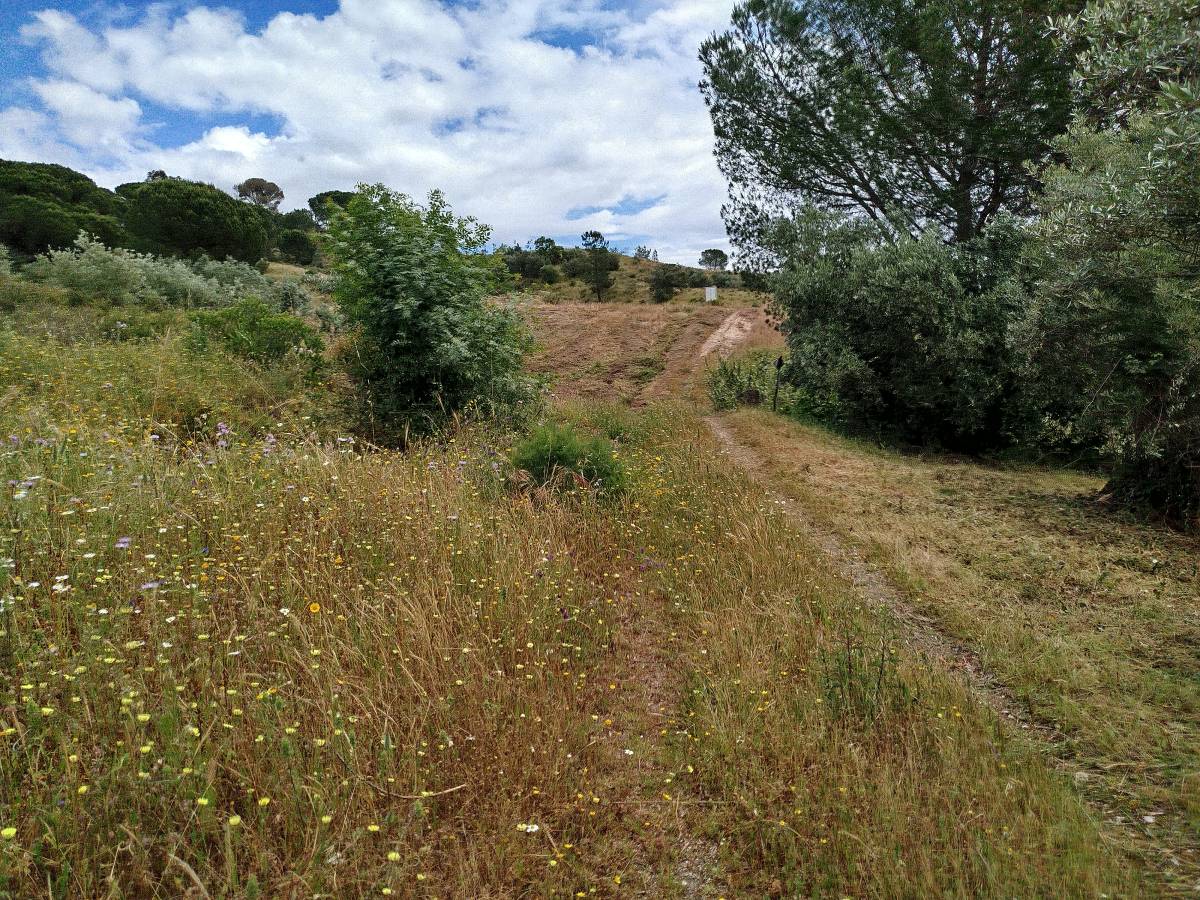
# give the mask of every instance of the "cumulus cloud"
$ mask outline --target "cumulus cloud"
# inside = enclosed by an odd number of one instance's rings
[[[22,36],[40,48],[45,72],[31,83],[44,108],[0,110],[0,157],[48,159],[78,166],[106,185],[139,178],[151,168],[228,187],[255,174],[280,182],[292,207],[321,190],[378,181],[417,196],[441,186],[458,210],[493,224],[498,240],[523,240],[539,234],[574,235],[594,226],[613,239],[651,242],[663,257],[691,263],[705,246],[727,246],[718,211],[726,189],[713,161],[711,127],[697,88],[696,48],[705,35],[728,22],[731,0],[675,0],[618,9],[592,0],[489,0],[467,7],[429,0],[341,0],[339,11],[324,18],[282,12],[256,33],[229,8],[199,5],[179,15],[160,5],[129,23],[90,28],[61,10],[34,14]],[[187,138],[179,139],[181,119],[193,125]]]

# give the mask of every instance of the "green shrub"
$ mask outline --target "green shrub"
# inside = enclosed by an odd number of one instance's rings
[[[562,276],[560,271],[555,265],[547,264],[540,269],[540,279],[547,284],[554,284],[559,282]]]
[[[20,307],[44,305],[55,306],[65,305],[69,299],[69,294],[63,289],[48,285],[43,285],[29,282],[23,279],[11,277],[0,277],[0,312],[12,314]]]
[[[286,313],[293,314],[303,311],[308,304],[308,295],[296,280],[288,279],[278,283],[274,290],[274,295],[279,309]]]
[[[814,215],[809,221],[799,223],[786,270],[773,278],[777,302],[785,315],[793,383],[836,408],[836,419],[850,429],[905,442],[974,452],[1008,444],[1017,389],[1017,361],[1008,341],[1010,329],[1024,312],[1025,298],[1009,287],[1023,238],[1018,227],[999,221],[973,241],[949,246],[932,233],[919,240],[883,241],[871,227]]]
[[[333,276],[319,272],[306,272],[301,278],[301,283],[306,286],[320,293],[331,294],[334,292],[336,285],[336,280]]]
[[[203,257],[194,261],[156,257],[120,248],[110,249],[92,236],[80,235],[70,249],[52,250],[26,267],[24,275],[30,279],[66,289],[74,302],[99,304],[105,306],[139,304],[151,307],[212,307],[226,305],[238,296],[252,295],[271,296],[276,289],[272,283],[249,266],[236,262],[218,262]]]
[[[137,306],[128,306],[109,309],[99,320],[100,337],[112,341],[144,341],[158,338],[172,330],[182,330],[188,323],[185,313],[175,310],[152,310]]]
[[[278,362],[292,351],[298,351],[311,356],[314,370],[318,367],[323,344],[317,332],[302,319],[274,311],[261,300],[247,299],[220,310],[203,310],[192,314],[194,330],[189,339],[190,348],[198,352],[205,352],[213,342],[218,344],[230,353],[265,364]]]
[[[6,246],[0,244],[0,278],[6,278],[13,274],[12,269],[10,252]]]
[[[516,311],[485,299],[502,260],[481,252],[491,232],[473,220],[455,217],[442,195],[435,190],[424,207],[380,185],[364,187],[330,223],[328,248],[337,278],[336,296],[343,315],[356,334],[339,357],[359,389],[361,427],[377,442],[401,443],[410,431],[428,431],[458,412],[484,414],[509,411],[533,398],[535,383],[521,369],[531,338]]]
[[[592,487],[608,494],[619,493],[625,489],[627,478],[624,466],[616,456],[611,442],[601,437],[580,435],[572,426],[551,423],[538,426],[513,449],[511,461],[515,468],[526,473],[536,485],[571,488],[579,484],[577,477]]]
[[[201,256],[186,263],[198,275],[227,288],[230,296],[241,295],[251,295],[265,297],[271,292],[274,282],[255,266],[238,260],[230,259],[219,260],[206,256]]]
[[[686,272],[682,266],[667,263],[655,266],[652,271],[649,278],[650,297],[653,302],[658,303],[668,302],[687,282]]]
[[[742,406],[771,405],[775,390],[776,379],[775,354],[761,349],[738,357],[722,359],[707,373],[707,384],[710,397],[716,410],[727,410]],[[803,419],[829,419],[836,411],[828,401],[823,403],[804,388],[790,384],[786,367],[779,381],[777,409],[781,413]]]
[[[278,249],[286,260],[301,265],[308,265],[312,263],[316,252],[316,243],[312,235],[307,232],[299,230],[285,230],[280,235],[278,241]]]

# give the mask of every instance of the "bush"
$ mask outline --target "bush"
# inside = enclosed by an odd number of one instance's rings
[[[169,306],[186,308],[224,306],[240,295],[271,296],[276,289],[270,281],[245,264],[236,262],[218,262],[204,258],[192,262],[171,258],[160,258],[123,249],[109,249],[93,237],[81,235],[71,249],[51,251],[28,266],[24,274],[28,279],[67,289],[73,302],[106,305],[140,304],[154,307]]]
[[[186,264],[196,273],[228,289],[230,295],[252,295],[264,297],[270,293],[274,284],[257,266],[231,259],[217,260],[204,255]]]
[[[716,410],[734,409],[739,406],[770,406],[774,397],[776,381],[775,355],[769,351],[757,350],[736,358],[721,359],[708,373],[707,382],[710,397]],[[801,419],[828,418],[835,411],[827,401],[823,403],[802,387],[797,387],[789,383],[786,366],[779,380],[777,411]]]
[[[563,271],[566,276],[573,279],[582,277],[590,270],[587,254],[583,251],[574,248],[566,252],[562,268]]]
[[[278,362],[293,350],[312,355],[314,372],[318,366],[323,344],[317,332],[302,319],[273,311],[262,301],[249,298],[224,309],[200,311],[193,314],[194,331],[189,340],[189,346],[195,351],[204,353],[214,341],[233,354],[265,364]]]
[[[652,302],[659,303],[668,302],[686,282],[686,273],[683,267],[673,264],[662,264],[654,267],[649,278],[650,295]]]
[[[112,341],[145,341],[155,339],[172,330],[176,330],[186,325],[188,320],[184,314],[175,310],[150,310],[134,306],[111,309],[100,319],[99,326],[101,338]]]
[[[547,284],[557,284],[561,279],[561,274],[558,268],[553,265],[544,265],[540,271],[540,279]]]
[[[0,245],[0,278],[5,278],[12,275],[11,257],[10,252],[7,247]]]
[[[278,242],[278,248],[283,257],[289,261],[301,265],[310,265],[313,261],[316,251],[316,243],[311,234],[300,230],[286,230],[281,233]]]
[[[20,307],[46,305],[56,306],[65,305],[69,300],[68,291],[52,286],[32,283],[20,278],[8,277],[0,277],[0,312],[12,314]]]
[[[324,273],[316,272],[306,272],[300,279],[302,284],[320,293],[327,294],[333,294],[336,286],[336,279],[332,276]]]
[[[536,485],[571,488],[578,485],[581,478],[588,486],[609,494],[619,493],[626,488],[627,478],[624,466],[615,455],[611,442],[599,436],[582,436],[570,425],[544,424],[536,428],[513,449],[510,462],[519,470],[526,473]]]
[[[492,413],[510,409],[534,397],[534,384],[522,371],[523,358],[532,341],[516,311],[485,300],[495,278],[492,255],[482,253],[491,231],[473,220],[455,217],[440,192],[432,192],[425,207],[380,185],[364,187],[330,223],[329,250],[337,277],[336,297],[347,323],[358,332],[341,357],[360,392],[362,425],[375,441],[402,442],[409,431],[428,431],[456,413]]]
[[[101,305],[124,305],[138,302],[151,303],[160,299],[151,289],[146,276],[144,258],[130,251],[119,249],[110,250],[92,236],[79,235],[72,249],[52,250],[26,267],[25,276],[31,280],[61,287],[67,291],[73,304],[95,303]]]
[[[278,307],[282,312],[293,314],[303,311],[308,304],[308,295],[297,281],[289,279],[280,282],[276,287],[274,292]]]
[[[742,271],[738,273],[741,287],[746,290],[758,292],[765,292],[771,289],[770,274],[751,271]]]
[[[776,299],[785,314],[793,382],[836,412],[835,419],[850,429],[906,442],[975,452],[1008,444],[1016,398],[1016,360],[1008,342],[1009,329],[1023,312],[1024,299],[1008,282],[1016,265],[1022,238],[1017,226],[998,222],[973,242],[950,246],[931,234],[919,240],[884,243],[870,227],[816,215],[798,228],[786,270],[775,277]]]

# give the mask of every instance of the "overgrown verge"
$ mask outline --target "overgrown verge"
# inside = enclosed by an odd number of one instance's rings
[[[1200,872],[1200,780],[1196,776],[1200,738],[1200,699],[1196,678],[1197,539],[1095,509],[1091,499],[1104,483],[1093,475],[1023,466],[973,465],[959,458],[906,456],[833,435],[824,430],[744,410],[723,420],[760,459],[776,490],[795,501],[815,523],[856,548],[893,583],[924,622],[977,653],[984,667],[1040,721],[1062,736],[1054,753],[1108,822],[1117,823],[1158,884],[1188,890]]]
[[[472,429],[438,445],[363,454],[325,414],[304,405],[320,397],[301,385],[276,393],[247,367],[215,351],[198,361],[172,343],[69,348],[6,335],[0,373],[3,490],[0,494],[0,741],[0,890],[17,897],[204,892],[216,896],[477,894],[482,885],[499,894],[566,893],[654,878],[633,864],[636,842],[618,828],[596,737],[602,730],[592,676],[608,667],[615,578],[627,603],[642,593],[633,554],[646,512],[636,501],[596,504],[586,494],[531,499],[495,489],[507,441],[504,434]],[[645,450],[626,440],[626,456],[641,498]]]
[[[12,894],[179,893],[202,884],[210,894],[457,894],[679,889],[671,851],[643,823],[677,821],[711,836],[723,880],[747,892],[780,884],[876,894],[901,884],[933,891],[960,882],[1001,894],[1115,883],[1109,861],[1068,788],[1004,735],[945,678],[894,648],[817,558],[719,465],[686,416],[586,408],[566,416],[575,428],[614,440],[629,477],[624,495],[603,500],[586,491],[530,496],[503,487],[508,435],[477,427],[403,453],[358,451],[298,379],[288,389],[214,350],[199,365],[175,343],[65,347],[5,336],[1,515],[0,647],[6,752],[0,764],[0,885]],[[650,609],[656,617],[646,656],[692,685],[669,721],[611,704],[651,676],[641,660],[612,657],[617,628]],[[181,409],[202,396],[212,404],[186,436],[176,433]]]
[[[645,535],[646,561],[673,612],[674,645],[690,686],[672,723],[666,766],[676,780],[681,813],[720,844],[721,871],[736,895],[967,896],[1089,896],[1135,889],[1067,779],[1048,768],[1036,750],[1009,732],[960,680],[897,642],[888,624],[867,609],[819,551],[754,486],[715,455],[711,444],[689,424],[674,433],[679,450],[665,455],[659,470],[664,492],[652,500],[652,529]]]

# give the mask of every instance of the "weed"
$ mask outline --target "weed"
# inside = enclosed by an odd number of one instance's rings
[[[843,642],[836,642],[830,647],[822,648],[820,656],[820,684],[826,710],[835,718],[853,725],[868,726],[876,722],[881,716],[897,712],[907,707],[913,700],[912,693],[898,672],[895,650],[882,640],[875,646],[868,646],[861,637],[847,630]]]
[[[597,489],[607,494],[617,494],[625,489],[627,482],[625,467],[615,453],[611,442],[598,436],[582,436],[572,425],[547,423],[538,426],[514,448],[511,459],[515,468],[526,473],[536,485],[556,487],[573,487],[579,485]]]

